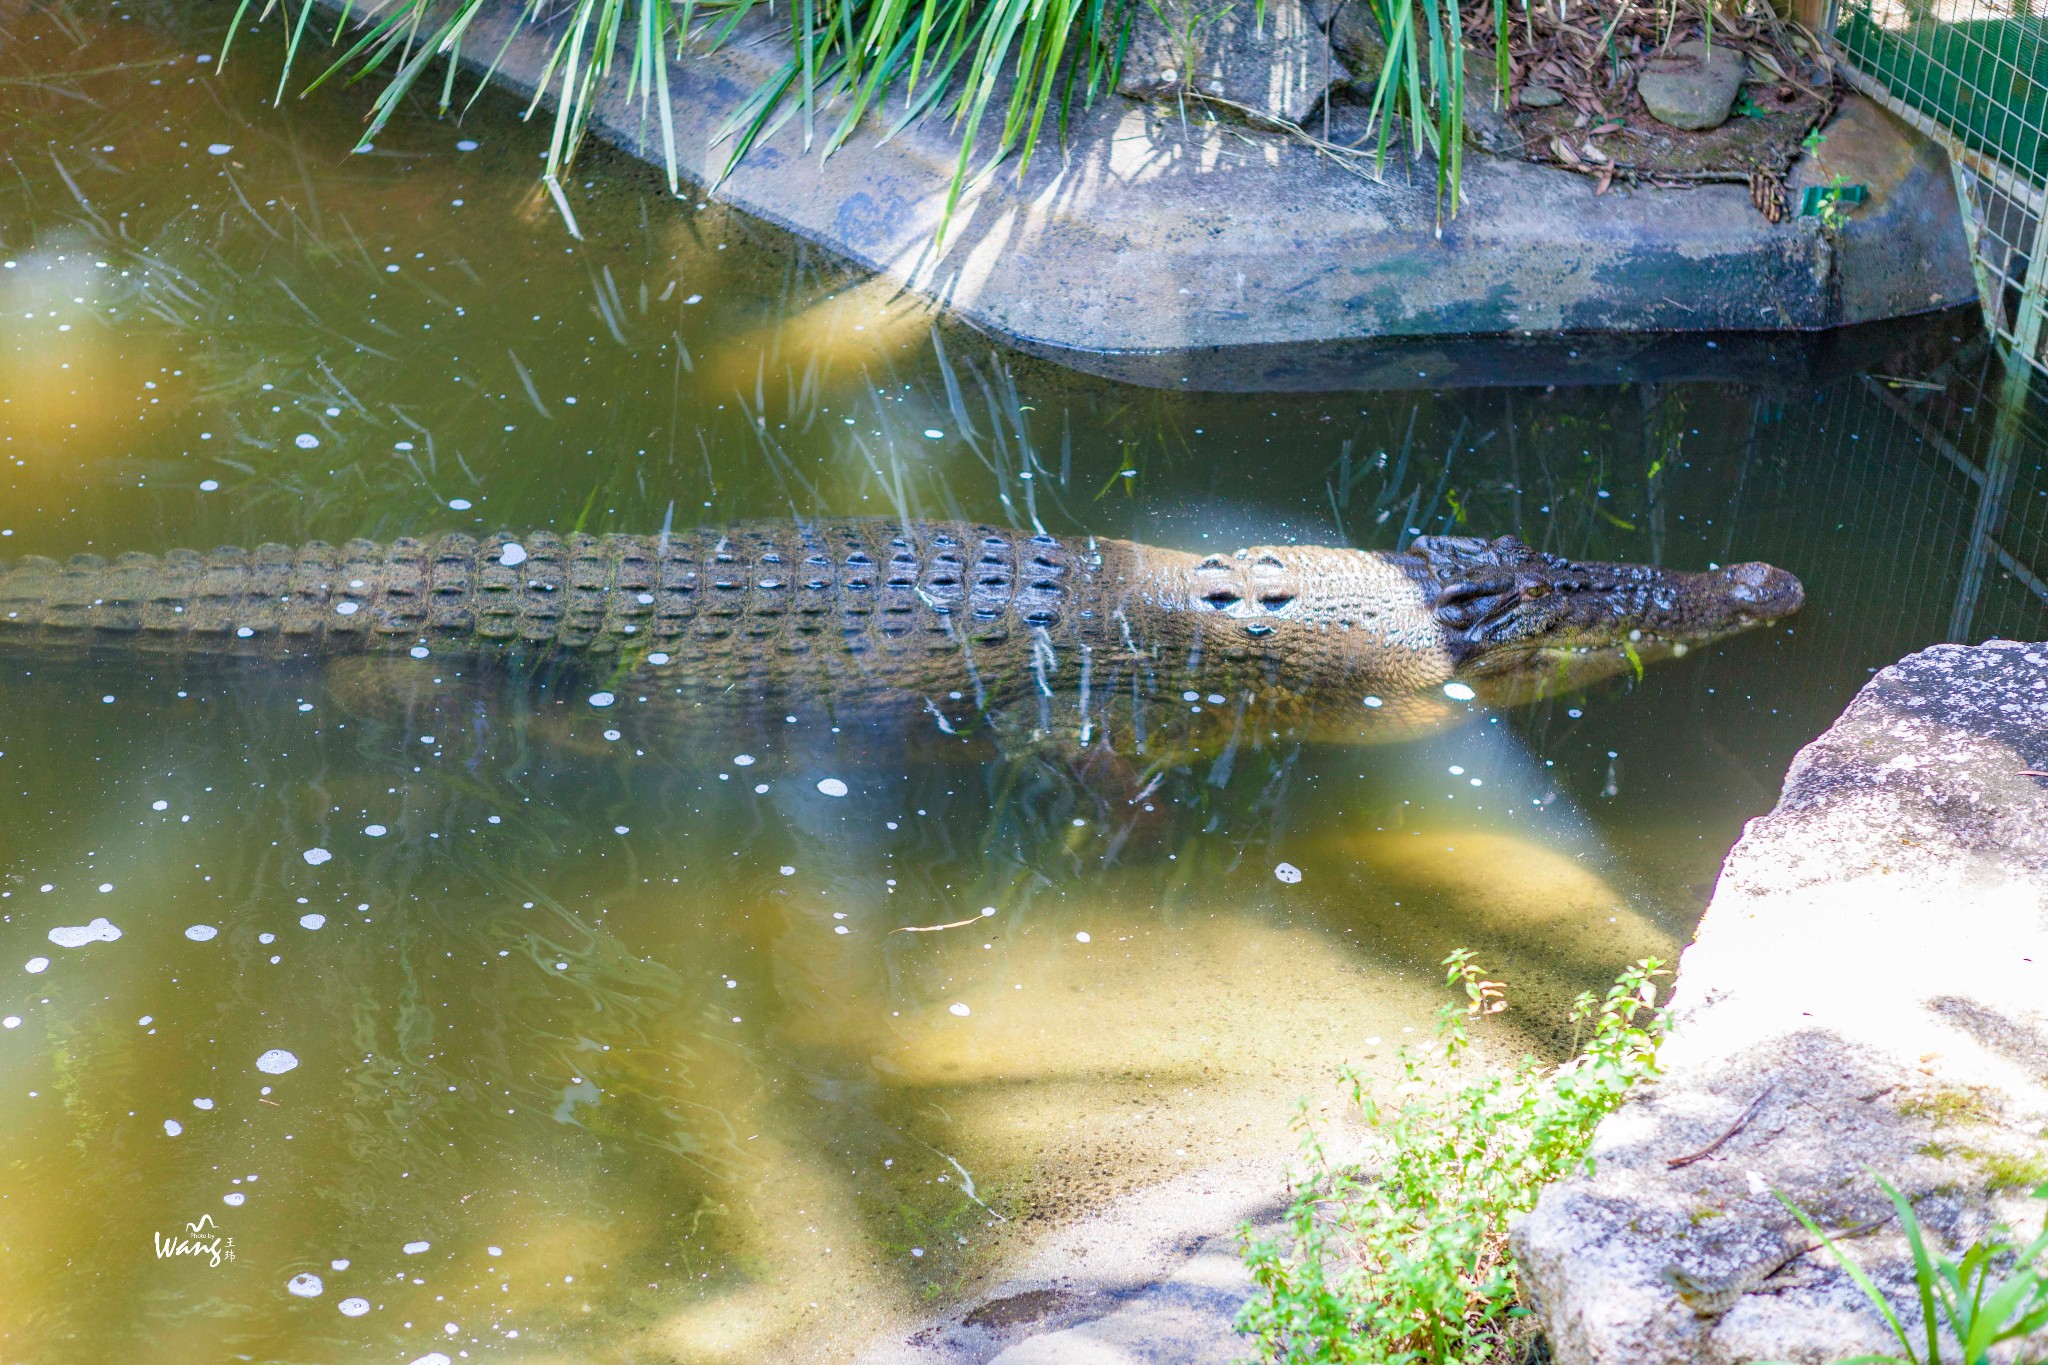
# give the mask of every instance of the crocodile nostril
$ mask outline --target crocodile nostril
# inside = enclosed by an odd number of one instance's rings
[[[1267,592],[1260,595],[1259,599],[1260,605],[1270,612],[1279,612],[1285,610],[1295,599],[1295,595],[1291,593],[1279,592]]]
[[[1218,589],[1205,594],[1202,599],[1212,608],[1220,611],[1228,609],[1242,600],[1241,594],[1229,589]]]

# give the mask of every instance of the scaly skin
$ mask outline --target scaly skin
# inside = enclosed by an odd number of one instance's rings
[[[284,659],[427,650],[425,657],[583,660],[593,675],[662,684],[663,693],[791,697],[847,704],[892,694],[956,713],[1055,694],[1099,703],[1187,691],[1257,699],[1281,723],[1333,710],[1354,730],[1371,696],[1380,721],[1441,711],[1443,686],[1464,679],[1485,698],[1507,701],[1590,680],[1796,610],[1801,591],[1790,575],[1756,564],[1705,575],[1554,559],[1514,542],[1425,537],[1403,554],[1314,547],[1261,547],[1208,557],[1117,540],[1051,537],[964,523],[759,523],[658,537],[533,534],[285,546],[19,563],[0,568],[0,649],[79,655],[120,648],[148,654]]]

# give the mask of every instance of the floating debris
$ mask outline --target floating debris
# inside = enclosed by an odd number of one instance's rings
[[[81,947],[94,942],[111,942],[119,939],[122,935],[120,930],[104,917],[96,917],[86,926],[65,926],[51,929],[48,934],[49,941],[61,947],[72,948]]]

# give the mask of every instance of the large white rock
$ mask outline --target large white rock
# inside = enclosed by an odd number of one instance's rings
[[[1810,1365],[1896,1346],[1872,1309],[1824,1250],[1799,1263],[1819,1276],[1810,1287],[1746,1296],[1721,1319],[1696,1318],[1659,1275],[1668,1263],[1710,1280],[1751,1264],[1798,1231],[1769,1188],[1781,1188],[1826,1225],[1854,1223],[1889,1210],[1869,1172],[1884,1173],[1915,1199],[1922,1218],[1953,1253],[2001,1219],[2028,1236],[2040,1228],[2044,1204],[2028,1197],[2048,1143],[2048,777],[2048,719],[2048,646],[1996,642],[1980,647],[1936,646],[1876,675],[1828,732],[1794,759],[1777,809],[1751,823],[1728,859],[1696,942],[1682,957],[1663,1077],[1599,1126],[1595,1175],[1554,1186],[1514,1231],[1514,1251],[1559,1365],[1666,1365],[1780,1360]],[[1916,1322],[1905,1244],[1895,1223],[1847,1245]],[[1700,1151],[1762,1095],[1755,1117],[1711,1157],[1673,1171],[1667,1159]]]

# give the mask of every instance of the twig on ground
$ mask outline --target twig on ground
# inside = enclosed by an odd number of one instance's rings
[[[1706,1147],[1697,1152],[1667,1160],[1667,1169],[1678,1169],[1709,1157],[1747,1126],[1775,1088],[1774,1084],[1765,1087],[1727,1130]]]

